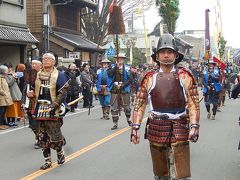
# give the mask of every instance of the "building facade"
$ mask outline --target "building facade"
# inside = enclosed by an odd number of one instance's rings
[[[81,26],[81,19],[84,13],[84,8],[89,8],[93,12],[97,10],[97,4],[92,1],[88,0],[73,0],[69,1],[51,0],[27,0],[27,23],[32,33],[40,42],[38,47],[41,54],[45,52],[50,51],[57,55],[61,61],[75,60],[78,64],[84,62],[88,62],[93,65],[99,53],[103,53],[104,50],[101,47],[87,39],[83,36]]]
[[[1,0],[0,3],[0,64],[8,63],[12,63],[14,67],[19,63],[23,63],[27,61],[27,45],[31,46],[38,43],[38,41],[30,32],[27,26],[26,19],[26,0]]]

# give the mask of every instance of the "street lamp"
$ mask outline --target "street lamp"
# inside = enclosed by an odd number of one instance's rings
[[[47,12],[43,13],[43,18],[44,34],[44,52],[50,51],[49,50],[49,13],[48,9],[49,9],[47,6]]]

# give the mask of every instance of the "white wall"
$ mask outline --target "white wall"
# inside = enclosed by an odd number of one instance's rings
[[[22,24],[26,25],[26,0],[24,0],[24,6],[23,10],[20,6],[17,6],[3,2],[0,6],[0,20],[12,23],[15,23]],[[12,2],[18,4],[19,2],[19,0],[8,0],[6,1]]]

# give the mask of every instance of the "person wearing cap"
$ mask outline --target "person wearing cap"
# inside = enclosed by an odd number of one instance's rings
[[[216,64],[211,58],[208,63],[208,68],[203,72],[202,83],[204,87],[203,90],[203,92],[205,104],[206,109],[208,114],[207,113],[207,118],[210,119],[215,120],[215,118],[217,110],[219,95],[220,92],[222,88],[220,82],[220,74],[219,70],[215,68]],[[210,111],[210,105],[213,104],[212,113]]]
[[[130,86],[132,82],[132,75],[130,70],[130,66],[124,63],[124,61],[128,58],[123,54],[117,54],[119,55],[115,56],[116,62],[115,64],[112,64],[108,70],[108,74],[111,80],[110,86],[111,94],[111,98],[110,102],[111,106],[111,111],[113,122],[113,126],[110,130],[114,130],[118,128],[118,123],[120,112],[123,106],[128,125],[131,126],[131,122],[130,117],[131,117],[130,96]]]
[[[140,141],[139,130],[143,120],[147,102],[150,104],[149,114],[146,127],[145,138],[149,140],[153,167],[153,171],[155,180],[163,180],[178,179],[185,180],[190,179],[190,156],[189,141],[194,142],[198,141],[200,112],[199,107],[199,99],[196,80],[188,69],[176,66],[183,58],[182,54],[178,52],[176,45],[175,38],[170,34],[164,34],[160,37],[156,51],[152,56],[153,60],[161,67],[157,72],[151,71],[145,74],[145,75],[139,83],[139,88],[136,98],[132,121],[131,141],[137,145]]]
[[[27,93],[28,97],[33,96],[35,101],[34,104],[33,118],[36,122],[38,141],[39,146],[42,148],[44,159],[45,157],[45,163],[39,168],[43,170],[50,168],[52,164],[51,157],[51,149],[56,150],[57,154],[57,163],[61,165],[65,162],[65,158],[64,154],[63,147],[66,143],[64,136],[62,135],[61,128],[63,121],[64,113],[60,111],[61,105],[65,103],[65,99],[67,94],[68,86],[68,82],[69,78],[66,74],[57,70],[54,66],[56,62],[53,54],[49,53],[45,53],[42,58],[43,67],[37,74],[35,82],[35,89],[31,92]]]
[[[99,70],[98,68],[97,72],[96,87],[98,92],[98,96],[100,103],[102,107],[103,117],[100,118],[103,119],[109,120],[110,106],[110,86],[109,88],[110,83],[110,79],[107,73],[107,70],[111,61],[107,59],[104,59],[100,62],[102,66]]]
[[[36,127],[36,122],[37,121],[33,120],[32,113],[32,111],[34,107],[34,96],[35,82],[37,74],[41,69],[42,67],[42,63],[36,56],[33,60],[32,58],[31,64],[25,64],[26,68],[23,73],[24,75],[24,84],[22,94],[22,100],[21,98],[22,104],[22,108],[25,110],[28,117],[29,123],[29,127],[33,132],[35,136],[34,148],[37,149],[39,149],[37,134]],[[28,94],[29,96],[26,95]]]
[[[32,67],[32,69],[35,69],[38,73],[41,69],[42,67],[42,63],[39,59],[35,58],[37,59],[33,59],[31,63]]]

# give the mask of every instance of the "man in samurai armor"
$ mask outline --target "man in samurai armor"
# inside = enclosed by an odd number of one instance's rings
[[[139,89],[136,98],[136,102],[133,114],[131,140],[134,144],[138,144],[140,141],[139,131],[143,118],[147,103],[148,101],[150,105],[149,116],[147,122],[145,136],[149,141],[153,167],[153,171],[155,180],[170,180],[174,179],[189,180],[191,176],[190,169],[190,156],[189,141],[194,142],[198,141],[199,129],[200,125],[199,124],[200,113],[199,106],[199,99],[196,81],[190,71],[182,67],[174,66],[177,64],[183,59],[183,55],[178,52],[174,37],[170,34],[164,34],[160,37],[156,51],[152,56],[153,60],[160,65],[160,69],[156,72],[152,71],[146,73],[140,81]]]
[[[228,91],[230,84],[230,79],[228,77],[226,69],[224,70],[225,69],[220,69],[220,81],[222,89],[221,90],[219,94],[218,104],[217,111],[219,112],[221,111],[220,108],[225,105],[226,93]]]
[[[21,98],[22,103],[22,107],[26,112],[28,117],[29,123],[29,128],[31,128],[35,135],[35,143],[34,145],[35,149],[39,149],[37,134],[36,127],[36,122],[33,120],[32,115],[32,110],[34,107],[34,97],[32,93],[29,93],[29,96],[27,96],[27,93],[35,89],[35,82],[37,74],[41,69],[42,67],[42,63],[38,58],[34,58],[31,63],[32,64],[26,65],[26,68],[24,72],[24,85],[22,95],[22,100]]]
[[[232,66],[230,62],[228,62],[226,68],[225,67],[226,75],[226,86],[227,90],[226,88],[228,95],[229,99],[231,99],[231,83],[233,72]]]
[[[110,79],[108,75],[107,70],[111,61],[110,61],[107,59],[103,59],[101,62],[101,66],[102,66],[99,70],[98,68],[97,74],[96,87],[98,92],[98,96],[100,103],[102,107],[103,117],[100,119],[104,119],[109,120],[110,108],[110,86],[109,88],[110,83]]]
[[[131,115],[130,98],[130,86],[132,82],[132,77],[130,69],[130,66],[124,63],[124,61],[128,58],[123,54],[117,54],[119,55],[115,56],[116,62],[115,64],[112,64],[108,70],[108,74],[111,80],[110,86],[111,96],[110,105],[111,103],[111,112],[114,126],[110,130],[114,130],[118,128],[118,123],[119,117],[122,107],[124,108],[125,115],[129,126],[131,125],[131,121],[130,119]]]
[[[205,106],[207,110],[207,118],[210,119],[215,120],[215,118],[217,110],[219,96],[219,92],[220,94],[222,88],[220,82],[220,74],[219,69],[215,68],[216,63],[212,60],[210,59],[208,63],[208,68],[203,72],[202,83],[204,85],[203,92],[205,104]],[[210,111],[210,106],[212,104],[213,106],[212,111],[212,115]]]
[[[65,105],[65,101],[67,94],[69,77],[64,73],[59,71],[54,67],[55,63],[55,56],[50,53],[45,53],[42,58],[43,69],[38,72],[35,82],[35,89],[30,93],[34,94],[35,100],[35,106],[34,110],[33,115],[34,120],[36,120],[36,125],[39,145],[42,149],[45,163],[39,168],[43,170],[50,168],[52,163],[51,158],[51,149],[56,150],[57,154],[57,160],[58,164],[62,164],[65,162],[65,158],[64,154],[63,147],[66,143],[65,139],[61,131],[61,127],[63,124],[63,117],[66,111],[64,109]]]

